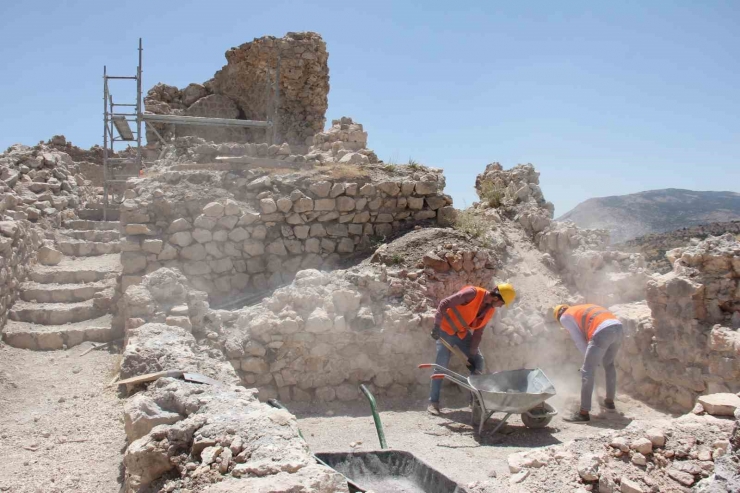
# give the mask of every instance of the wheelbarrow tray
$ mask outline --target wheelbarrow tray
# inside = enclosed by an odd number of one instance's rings
[[[377,450],[373,451],[337,452],[315,453],[315,455],[329,466],[341,473],[364,489],[378,492],[389,493],[399,492],[408,493],[461,493],[465,491],[456,483],[443,474],[419,459],[409,452],[397,450]],[[350,485],[350,493],[360,491]]]
[[[525,412],[541,404],[556,394],[555,387],[541,369],[522,369],[502,371],[490,374],[468,376],[468,384],[478,391],[487,410],[517,414]]]

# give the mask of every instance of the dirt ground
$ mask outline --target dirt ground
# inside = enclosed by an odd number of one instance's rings
[[[0,490],[16,493],[51,493],[62,492],[99,493],[120,491],[122,475],[122,455],[126,441],[122,419],[122,401],[116,396],[116,387],[106,388],[116,372],[119,355],[105,350],[94,350],[84,356],[80,356],[91,344],[87,342],[68,350],[40,352],[13,348],[0,342],[0,458]]]
[[[627,396],[617,396],[618,412],[600,412],[596,406],[590,425],[565,423],[561,418],[577,401],[574,395],[563,395],[550,401],[560,412],[545,429],[526,429],[518,416],[511,416],[502,430],[492,436],[491,431],[505,415],[497,412],[488,422],[481,437],[477,436],[471,424],[471,415],[466,396],[453,389],[445,388],[443,392],[444,406],[440,417],[430,416],[426,411],[427,400],[423,399],[384,400],[378,403],[387,442],[390,448],[409,451],[462,486],[478,481],[500,481],[502,491],[510,491],[507,458],[509,454],[598,435],[606,431],[622,429],[634,420],[653,421],[672,417]],[[369,450],[380,448],[369,405],[365,400],[349,403],[332,403],[320,409],[304,404],[290,403],[289,408],[298,417],[301,431],[314,452]]]

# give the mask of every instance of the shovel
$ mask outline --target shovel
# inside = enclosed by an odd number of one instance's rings
[[[468,358],[462,351],[462,350],[457,347],[450,344],[441,337],[438,340],[453,354],[460,359],[460,361],[464,363],[467,368],[468,364]]]

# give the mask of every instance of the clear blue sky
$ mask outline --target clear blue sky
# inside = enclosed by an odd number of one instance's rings
[[[449,192],[459,208],[475,201],[474,178],[488,162],[499,161],[507,168],[521,162],[532,162],[541,172],[542,188],[559,216],[586,198],[668,187],[740,191],[740,1],[499,2],[399,1],[340,2],[232,1],[3,1],[0,10],[1,107],[0,148],[18,142],[33,144],[60,132],[77,145],[88,147],[101,141],[102,68],[105,63],[113,73],[134,74],[137,37],[144,37],[144,90],[161,81],[179,86],[207,80],[225,63],[224,51],[259,36],[306,30],[320,32],[328,44],[331,85],[327,119],[351,116],[369,131],[369,144],[383,160],[414,160],[445,169]]]

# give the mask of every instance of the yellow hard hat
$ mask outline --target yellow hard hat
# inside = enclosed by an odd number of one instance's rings
[[[553,312],[553,316],[555,320],[555,321],[559,321],[558,315],[561,309],[568,309],[570,306],[566,304],[559,304],[554,307]]]
[[[504,302],[507,307],[515,300],[516,296],[516,292],[514,288],[511,284],[507,283],[503,283],[496,286],[500,295]]]

